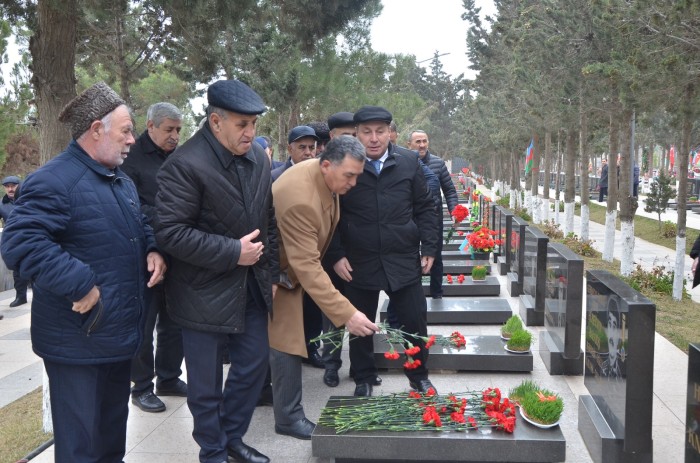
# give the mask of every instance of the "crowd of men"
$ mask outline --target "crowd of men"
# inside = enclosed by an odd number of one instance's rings
[[[69,126],[73,139],[64,151],[27,178],[6,217],[0,252],[19,280],[31,283],[33,291],[31,332],[33,349],[43,359],[49,380],[57,462],[121,462],[124,455],[129,396],[133,404],[146,412],[163,412],[165,405],[158,395],[186,396],[201,463],[268,462],[269,458],[243,441],[257,403],[273,403],[276,433],[309,440],[316,424],[306,418],[302,405],[301,362],[324,369],[323,382],[331,388],[339,385],[340,350],[311,341],[321,333],[342,333],[345,329],[358,338],[348,345],[355,396],[372,396],[373,387],[382,383],[374,361],[372,335],[380,330],[375,321],[380,291],[389,297],[392,321],[409,333],[427,336],[426,305],[421,275],[431,275],[431,297],[442,298],[442,194],[450,211],[457,205],[457,196],[444,162],[428,150],[428,135],[420,129],[409,133],[407,150],[391,139],[399,134],[391,112],[374,105],[332,115],[326,120],[292,128],[287,135],[287,161],[274,165],[270,138],[256,136],[257,119],[267,109],[260,95],[239,80],[221,80],[208,87],[206,118],[198,131],[178,148],[183,114],[173,105],[163,101],[148,108],[146,130],[135,139],[132,118],[124,101],[104,83],[95,84],[65,106],[59,118]],[[428,354],[421,338],[416,337],[418,367],[404,370],[411,388],[424,393],[435,387],[429,379]],[[187,382],[180,379],[183,358],[187,368]],[[224,379],[224,358],[232,362]],[[262,400],[265,385],[270,398]]]

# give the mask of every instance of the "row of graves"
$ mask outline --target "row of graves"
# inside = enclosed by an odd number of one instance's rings
[[[463,236],[473,231],[466,221],[454,224],[446,211],[444,219],[445,236],[455,238],[443,246],[444,298],[432,300],[428,281],[424,279],[429,330],[431,325],[475,325],[502,324],[514,314],[506,297],[519,297],[519,316],[525,326],[541,326],[538,353],[550,375],[583,375],[588,394],[578,397],[578,430],[594,463],[652,463],[652,411],[655,321],[655,305],[609,272],[594,269],[584,272],[583,259],[561,244],[550,242],[548,237],[507,209],[471,192],[475,185],[464,188],[464,203],[472,212],[479,211],[478,220],[494,231],[499,240],[490,254],[471,253]],[[566,462],[566,441],[559,427],[531,425],[517,412],[509,433],[496,426],[483,426],[484,410],[494,409],[494,393],[490,390],[481,397],[424,397],[408,394],[366,398],[330,397],[312,437],[312,455],[335,462],[463,461],[476,462]],[[467,336],[462,348],[437,343],[430,348],[430,370],[518,372],[533,372],[533,353],[508,353],[500,336]],[[691,346],[690,362],[696,374],[688,378],[696,384],[689,395],[689,415],[700,409],[700,346]],[[401,369],[404,363],[389,360],[388,345],[381,334],[375,336],[375,361],[380,369]],[[467,420],[462,426],[439,416],[440,410],[450,412],[454,403],[463,405],[458,409]],[[486,267],[488,274],[481,282],[468,277],[476,267]],[[695,439],[687,461],[698,461],[700,438]],[[370,420],[373,416],[392,417],[392,426]],[[387,320],[387,301],[380,309],[380,321]],[[502,400],[499,411],[507,415],[508,398]],[[366,427],[353,428],[351,422],[370,422]],[[417,419],[408,416],[415,407],[422,413]],[[505,292],[495,273],[506,277]],[[690,426],[700,427],[700,412]],[[496,416],[490,412],[486,422]]]

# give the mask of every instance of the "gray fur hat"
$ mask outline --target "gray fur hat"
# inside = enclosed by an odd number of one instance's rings
[[[91,124],[96,120],[100,120],[119,106],[127,104],[122,98],[107,85],[103,82],[98,82],[86,90],[68,103],[62,110],[59,116],[59,121],[68,124],[70,127],[72,138],[77,139],[90,128]]]

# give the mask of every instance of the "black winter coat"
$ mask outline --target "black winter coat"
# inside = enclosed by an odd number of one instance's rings
[[[192,138],[170,155],[157,175],[159,190],[155,201],[159,220],[156,237],[163,250],[171,256],[171,264],[165,280],[165,287],[169,313],[176,322],[187,328],[206,332],[237,333],[244,332],[248,277],[254,277],[261,291],[268,310],[272,310],[272,283],[279,280],[279,264],[269,162],[264,150],[256,142],[244,156],[235,156],[217,141],[207,123]],[[237,264],[240,254],[240,239],[256,229],[261,230],[256,241],[264,243],[264,254],[255,266],[241,266]],[[249,188],[243,188],[241,181],[249,184]]]
[[[398,290],[421,279],[420,253],[422,245],[422,255],[435,257],[439,238],[437,216],[425,178],[416,153],[390,144],[389,153],[379,176],[369,162],[365,163],[363,174],[359,177],[356,186],[340,198],[341,216],[338,231],[344,254],[353,269],[351,282],[346,284],[365,289],[381,289]]]
[[[700,256],[700,237],[699,235],[694,243],[690,253],[690,257],[694,259]],[[696,287],[700,282],[700,267],[694,274],[693,283],[692,288]]]
[[[421,161],[429,167],[432,172],[436,175],[440,183],[440,188],[442,189],[449,212],[452,212],[458,203],[458,196],[453,182],[444,160],[428,151],[425,156]],[[441,200],[440,209],[441,213],[442,202]]]

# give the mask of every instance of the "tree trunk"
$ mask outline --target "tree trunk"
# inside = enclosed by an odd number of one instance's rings
[[[510,160],[510,170],[511,174],[510,187],[510,199],[509,206],[511,210],[519,206],[518,196],[520,193],[519,180],[518,153],[511,153]]]
[[[541,223],[539,197],[539,177],[540,158],[539,139],[536,133],[533,137],[533,164],[531,170],[531,211],[532,223],[537,224]]]
[[[632,177],[633,159],[632,130],[634,122],[634,114],[632,110],[627,109],[622,112],[622,121],[628,122],[621,127],[627,127],[629,130],[623,130],[622,134],[622,142],[620,150],[620,157],[619,180],[620,188],[618,193],[620,205],[621,237],[622,246],[621,263],[620,271],[622,275],[628,276],[633,272],[634,244],[634,218],[637,207],[637,198],[632,195]]]
[[[566,133],[566,138],[565,173],[565,189],[564,220],[564,225],[563,230],[565,235],[574,232],[575,187],[575,176],[576,154],[576,131],[570,128]]]
[[[551,131],[546,129],[545,134],[544,164],[543,187],[542,214],[543,221],[546,222],[549,220],[550,199],[550,187],[551,165]]]
[[[35,33],[30,39],[29,48],[32,58],[32,75],[31,82],[35,91],[38,120],[40,155],[40,164],[45,164],[49,159],[62,151],[71,139],[70,131],[67,126],[57,120],[63,107],[76,96],[75,60],[76,40],[77,4],[76,0],[66,0],[61,3],[50,0],[39,0],[37,6],[37,27]]]
[[[615,98],[610,116],[609,133],[608,174],[608,193],[605,229],[604,248],[602,259],[611,263],[614,257],[615,235],[615,230],[617,210],[617,154],[619,151],[619,126],[617,106],[620,102]]]
[[[691,103],[694,100],[695,94],[693,83],[687,85],[684,98],[685,106],[682,112],[683,117],[681,145],[677,155],[676,165],[679,173],[678,178],[679,182],[677,199],[678,209],[677,207],[678,215],[676,245],[676,255],[674,273],[673,292],[672,296],[674,300],[680,301],[682,297],[686,243],[686,210],[688,182],[688,174],[687,170],[692,128],[694,118]]]
[[[582,166],[581,177],[581,229],[580,234],[581,240],[589,240],[589,219],[590,221],[589,206],[590,201],[589,194],[589,176],[588,167],[590,163],[587,140],[588,136],[588,118],[581,102],[580,118],[579,151]]]
[[[114,9],[115,33],[115,41],[119,71],[120,87],[120,95],[125,101],[129,107],[133,107],[132,98],[130,92],[130,83],[131,73],[128,66],[126,53],[123,40],[125,32],[125,16],[128,10],[128,5],[126,0],[120,0]]]

